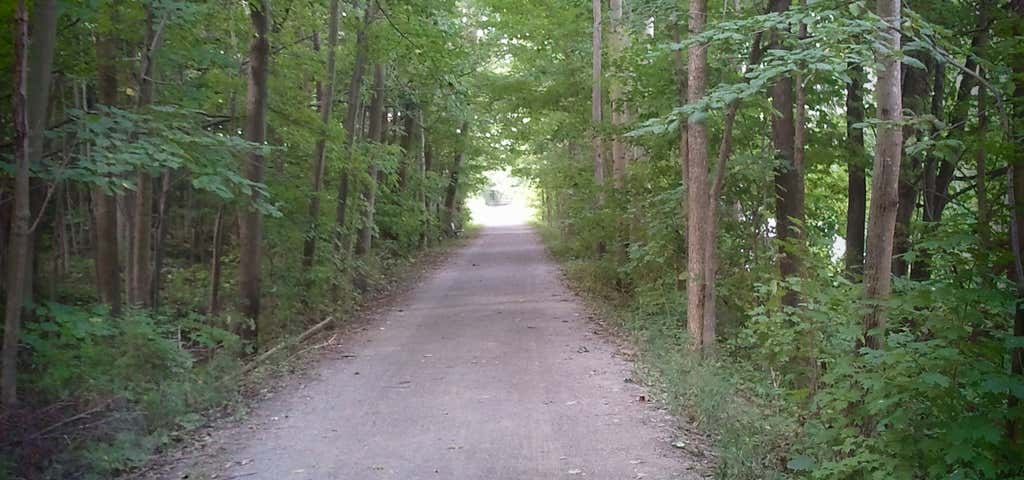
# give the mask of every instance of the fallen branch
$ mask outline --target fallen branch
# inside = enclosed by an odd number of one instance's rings
[[[324,329],[333,322],[333,316],[328,318],[310,328],[301,334],[292,341],[287,341],[280,344],[261,354],[237,373],[227,378],[232,379],[252,371],[269,358],[286,347],[293,343],[297,344],[302,342]]]

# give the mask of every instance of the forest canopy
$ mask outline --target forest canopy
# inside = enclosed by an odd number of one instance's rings
[[[721,478],[1023,478],[1024,270],[1024,4],[1021,0],[873,1],[829,0],[326,0],[19,0],[0,3],[2,25],[0,99],[11,106],[0,110],[0,259],[5,303],[0,444],[20,447],[0,454],[0,472],[27,477],[122,473],[143,466],[151,453],[236,395],[248,361],[329,318],[341,324],[404,263],[458,235],[470,221],[465,200],[488,186],[485,170],[506,169],[530,184],[536,197],[537,225],[573,283],[615,311],[668,400],[715,439]],[[115,422],[53,442],[68,418],[102,411]]]

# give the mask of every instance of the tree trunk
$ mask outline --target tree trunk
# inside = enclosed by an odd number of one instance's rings
[[[367,169],[368,181],[363,190],[364,210],[361,220],[361,225],[356,241],[354,252],[357,257],[365,257],[371,250],[374,225],[374,213],[376,198],[378,167],[374,164],[375,160],[371,155]],[[380,147],[383,139],[383,130],[385,91],[385,80],[383,64],[374,64],[374,75],[373,94],[369,116],[369,128],[368,137],[375,147]]]
[[[221,309],[220,294],[222,265],[221,263],[223,239],[224,211],[224,206],[218,208],[215,221],[212,242],[210,278],[210,291],[207,309],[207,313],[211,315],[218,315]]]
[[[132,239],[133,240],[129,287],[129,304],[152,307],[152,274],[151,253],[153,193],[152,188],[152,177],[149,172],[141,170],[137,172],[137,186],[134,196],[134,218]],[[149,106],[153,100],[154,83],[152,78],[154,67],[153,62],[154,52],[159,47],[160,33],[155,24],[155,16],[152,2],[146,5],[146,27],[145,46],[142,54],[139,75],[139,94],[138,107],[143,108]]]
[[[948,191],[955,174],[957,163],[953,161],[931,161],[929,165],[929,173],[933,181],[926,186],[924,197],[924,221],[929,222],[940,222],[945,208],[950,200]],[[958,85],[956,99],[947,122],[951,138],[958,138],[965,132],[968,118],[970,100],[973,95],[972,91],[977,83],[973,75],[963,74]],[[976,57],[981,57],[988,42],[988,33],[991,22],[992,0],[979,0],[978,5],[977,25],[972,40],[971,50],[964,63],[964,69],[974,72],[978,67]]]
[[[865,76],[862,66],[851,63],[849,69],[851,81],[847,86],[846,95],[846,133],[848,188],[846,230],[846,249],[844,256],[846,273],[851,278],[859,278],[863,272],[865,231],[867,200],[865,167],[866,161],[863,129],[854,126],[865,122],[865,113],[862,90]]]
[[[336,58],[339,29],[339,0],[331,0],[328,30],[328,47],[326,71],[326,82],[323,87],[317,89],[318,103],[323,131],[315,145],[313,161],[312,186],[309,208],[309,228],[304,244],[302,265],[306,270],[313,266],[315,257],[316,243],[319,236],[319,221],[321,200],[320,196],[323,188],[325,169],[325,153],[328,131],[330,126],[333,107],[333,97],[336,80]]]
[[[116,199],[101,187],[94,187],[92,197],[95,221],[95,258],[97,285],[101,302],[108,305],[113,315],[119,315],[121,310],[121,280],[118,226],[118,211]],[[96,44],[98,101],[103,105],[114,106],[117,102],[117,74],[114,60],[117,54],[116,44],[110,33],[102,33]]]
[[[624,70],[621,64],[624,51],[628,41],[623,23],[623,0],[610,0],[610,16],[612,31],[609,43],[610,56],[614,67],[614,75],[611,79],[610,101],[612,126],[616,129],[612,144],[612,160],[613,188],[622,189],[625,184],[627,165],[626,147],[621,130],[629,120],[623,89]]]
[[[450,174],[445,196],[445,223],[444,227],[450,236],[454,236],[457,232],[457,227],[455,223],[458,219],[458,190],[462,166],[464,162],[469,139],[468,128],[469,130],[469,124],[468,120],[464,120],[461,127],[461,140]]]
[[[261,289],[261,265],[262,215],[254,206],[259,200],[259,192],[253,191],[249,204],[239,208],[239,284],[242,313],[253,322],[253,329],[243,328],[241,334],[247,340],[254,341],[258,339]],[[269,27],[270,6],[268,0],[248,3],[254,32],[250,50],[245,137],[250,142],[261,145],[266,141],[266,121],[268,64],[270,60]],[[263,183],[263,156],[261,152],[252,152],[246,160],[244,172],[247,179],[257,183]]]
[[[862,321],[863,345],[871,349],[880,349],[884,344],[885,315],[884,308],[878,303],[887,299],[891,290],[892,256],[897,207],[902,146],[902,131],[899,125],[902,121],[902,108],[900,59],[892,52],[899,52],[900,45],[901,0],[877,0],[877,13],[886,23],[886,29],[879,35],[878,42],[889,50],[876,53],[876,59],[878,64],[876,88],[877,116],[881,123],[877,130],[870,207],[867,232],[864,283],[868,310]]]
[[[17,402],[17,358],[22,311],[31,301],[31,272],[29,268],[30,218],[29,157],[30,153],[28,100],[27,96],[28,44],[28,16],[25,1],[20,0],[15,10],[15,27],[13,99],[15,146],[14,202],[10,244],[7,275],[4,334],[0,376],[0,405],[5,411]]]
[[[705,223],[708,197],[707,169],[708,155],[707,127],[703,119],[687,119],[687,226],[687,325],[693,348],[698,351],[705,345],[704,324],[707,297],[705,291],[707,287],[706,243],[707,235]],[[707,44],[697,44],[689,48],[687,91],[688,103],[694,103],[702,99],[707,89]],[[690,36],[696,36],[703,32],[706,22],[707,0],[690,0],[688,28]]]
[[[780,276],[782,280],[801,275],[802,269],[804,206],[804,178],[803,165],[796,161],[803,155],[796,152],[796,130],[794,112],[794,86],[792,77],[785,76],[778,79],[769,89],[773,108],[776,112],[771,119],[772,141],[778,163],[774,175],[776,202],[776,235],[780,249],[779,266]],[[782,37],[788,32],[773,31],[770,36],[769,49],[782,49]],[[798,292],[787,288],[783,297],[783,303],[794,308],[799,302]],[[789,10],[790,0],[771,0],[770,11],[781,13]]]
[[[157,212],[155,242],[153,250],[154,259],[153,261],[151,303],[154,310],[160,309],[160,294],[162,286],[162,277],[161,273],[163,269],[165,246],[169,228],[169,199],[172,181],[172,175],[170,169],[165,169],[161,175],[161,186],[157,204]]]
[[[597,205],[598,209],[602,208],[604,203],[604,196],[603,192],[605,171],[604,160],[604,147],[600,131],[603,120],[602,89],[602,21],[601,6],[602,0],[592,0],[593,20],[592,51],[592,101],[591,118],[593,130],[592,134],[593,162],[594,181],[597,191]],[[599,257],[605,253],[605,245],[603,240],[599,240],[596,245],[596,252]]]
[[[354,154],[356,141],[358,134],[356,126],[360,110],[362,109],[360,96],[368,53],[369,45],[368,30],[375,16],[376,8],[374,2],[368,0],[365,9],[362,28],[357,32],[354,64],[348,92],[346,114],[343,125],[347,135],[346,144],[349,164]],[[344,255],[348,253],[348,242],[345,235],[349,189],[349,175],[347,169],[348,165],[343,165],[338,188],[336,214],[337,244],[340,253]]]
[[[904,154],[902,158],[901,173],[898,190],[898,201],[894,239],[893,263],[892,270],[893,274],[902,277],[909,275],[911,266],[905,255],[911,250],[910,228],[920,191],[922,162],[920,158]],[[929,91],[929,71],[905,65],[902,70],[902,101],[904,108],[914,116],[923,116],[927,114]],[[912,125],[903,127],[904,142],[917,137],[928,135],[927,131],[919,130]],[[933,66],[935,62],[925,61],[926,65]]]

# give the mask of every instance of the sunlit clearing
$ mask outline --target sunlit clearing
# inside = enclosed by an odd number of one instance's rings
[[[471,213],[473,223],[485,226],[521,225],[529,223],[534,217],[535,213],[533,206],[533,192],[526,183],[504,171],[492,171],[484,173],[490,181],[490,185],[479,193],[465,201]]]

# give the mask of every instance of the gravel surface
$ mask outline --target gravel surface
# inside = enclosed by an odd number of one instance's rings
[[[629,381],[633,365],[616,353],[616,346],[595,331],[581,302],[561,282],[558,269],[545,252],[538,236],[528,227],[488,227],[413,290],[385,309],[368,327],[345,341],[345,354],[324,359],[309,381],[284,389],[259,405],[245,422],[214,433],[219,452],[199,462],[182,462],[165,471],[166,478],[271,480],[338,479],[610,479],[700,479],[704,461],[690,451],[671,446],[677,439],[676,420],[648,401],[643,387]]]

